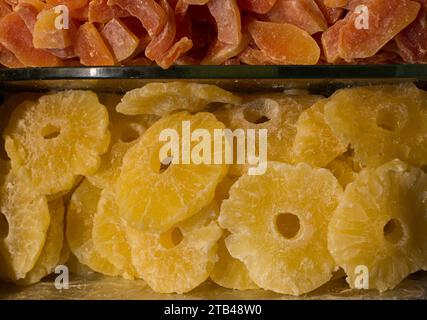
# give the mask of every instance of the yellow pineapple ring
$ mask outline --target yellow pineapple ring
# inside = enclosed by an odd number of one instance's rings
[[[261,288],[285,294],[300,295],[316,289],[331,279],[333,272],[337,269],[334,261],[327,248],[327,232],[328,224],[342,194],[342,188],[334,176],[327,169],[316,169],[302,163],[295,166],[276,162],[269,162],[266,174],[259,176],[243,176],[231,187],[229,199],[223,202],[219,221],[222,227],[228,229],[232,234],[226,238],[226,245],[231,255],[244,263],[249,271],[250,278]]]
[[[347,146],[341,143],[327,123],[324,116],[324,107],[328,101],[327,99],[322,99],[316,103],[311,107],[303,112],[296,123],[297,131],[293,147],[293,155],[294,163],[304,162],[313,166],[324,167],[347,150]]]
[[[78,175],[89,175],[95,173],[100,164],[100,155],[107,151],[110,139],[108,128],[108,113],[105,107],[100,104],[95,93],[88,91],[66,91],[42,96],[36,103],[27,101],[17,107],[12,114],[9,124],[4,134],[6,152],[11,159],[13,171],[23,168],[31,183],[37,192],[48,195],[71,189],[75,180]]]
[[[292,146],[297,132],[296,123],[301,113],[319,100],[319,96],[306,95],[302,96],[277,93],[275,94],[247,96],[243,105],[237,107],[232,105],[228,105],[218,109],[214,113],[218,119],[224,123],[227,127],[233,130],[240,129],[267,129],[268,142],[267,151],[267,157],[269,161],[273,161],[292,162]],[[230,168],[230,174],[236,176],[240,176],[247,172],[248,168],[247,164],[242,165],[235,162]],[[259,133],[257,130],[256,134],[257,138]]]
[[[207,107],[209,103],[216,102],[223,103],[238,104],[241,102],[241,98],[233,94],[214,85],[180,82],[170,82],[168,83],[150,83],[141,88],[132,90],[125,94],[121,102],[117,107],[118,112],[129,115],[150,114],[161,116],[166,115],[178,110],[186,110],[192,112],[198,112],[203,110]]]
[[[194,164],[192,159],[188,159],[189,165],[178,159],[180,164],[171,163],[164,171],[159,160],[159,152],[166,143],[158,140],[164,129],[175,130],[179,138],[180,145],[185,138],[182,133],[182,128],[185,120],[191,127],[191,131],[198,129],[204,129],[208,131],[213,139],[214,129],[224,129],[224,125],[220,122],[210,113],[200,113],[192,115],[187,112],[180,112],[165,117],[158,121],[146,131],[137,144],[130,148],[124,157],[120,175],[117,184],[117,200],[121,214],[131,227],[152,232],[165,232],[177,223],[186,219],[197,213],[214,199],[215,189],[218,184],[226,174],[228,169],[227,164],[214,164],[214,151],[211,155],[211,164]],[[190,145],[190,150],[197,144],[193,141]],[[227,144],[223,143],[223,151]],[[184,156],[183,152],[178,156]]]
[[[346,272],[348,282],[352,288],[360,287],[365,282],[360,282],[364,277],[369,288],[383,291],[394,288],[408,275],[419,270],[427,267],[427,200],[427,175],[420,168],[411,167],[397,159],[376,169],[366,169],[361,172],[356,180],[346,188],[343,198],[330,223],[328,239],[330,252],[338,263]]]
[[[17,281],[17,284],[22,285],[28,285],[36,283],[46,276],[52,273],[57,265],[59,264],[63,254],[64,224],[64,205],[62,199],[59,199],[49,203],[50,219],[50,224],[48,229],[45,243],[40,255],[33,269],[22,279]]]
[[[1,175],[0,208],[0,276],[7,279],[14,281],[24,278],[28,272],[32,269],[36,263],[43,248],[50,222],[49,210],[46,197],[37,195],[24,179],[11,171],[6,175],[9,166],[3,162],[0,165],[2,173]]]
[[[415,166],[422,166],[427,164],[427,92],[419,89],[412,84],[379,86],[344,89],[335,93],[325,107],[325,118],[337,137],[345,144],[350,144],[354,150],[356,159],[364,166],[376,167],[395,159],[399,159]]]
[[[93,225],[93,220],[96,213],[101,193],[101,190],[93,186],[85,178],[78,188],[74,192],[69,203],[67,213],[66,237],[71,252],[74,254],[81,263],[88,266],[93,270],[97,272],[112,276],[120,275],[120,271],[106,259],[101,256],[99,252],[95,248],[92,235]]]
[[[116,204],[115,195],[111,189],[103,189],[98,205],[98,210],[94,217],[92,235],[95,248],[102,257],[106,259],[118,269],[122,271],[122,276],[129,279],[135,278],[136,272],[132,264],[131,250],[127,241],[125,227]]]
[[[232,257],[226,248],[224,240],[225,236],[219,241],[218,252],[218,260],[215,265],[210,276],[211,280],[223,287],[232,289],[243,290],[255,289],[259,287],[250,279],[248,271],[245,265],[239,260]],[[229,190],[233,184],[237,181],[237,178],[226,176],[217,187],[215,197],[215,201],[220,204],[229,197]]]
[[[164,293],[187,293],[202,283],[209,277],[217,257],[217,242],[221,237],[222,231],[215,221],[218,213],[217,203],[213,202],[200,212],[187,220],[176,225],[163,234],[146,232],[127,227],[127,234],[132,253],[133,263],[139,275],[155,292]]]
[[[88,180],[95,186],[101,189],[110,187],[112,183],[115,183],[119,175],[123,157],[129,148],[134,145],[147,128],[151,126],[157,119],[157,117],[149,116],[125,116],[116,112],[115,107],[120,99],[119,95],[110,94],[108,95],[105,94],[100,96],[100,100],[105,104],[109,112],[110,123],[111,141],[108,151],[101,156],[101,163],[99,168],[96,173],[87,177]]]

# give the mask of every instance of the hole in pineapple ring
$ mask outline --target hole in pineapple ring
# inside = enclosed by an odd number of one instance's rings
[[[251,123],[257,124],[261,124],[270,121],[270,118],[267,116],[261,113],[260,110],[253,108],[245,108],[243,113],[245,120]]]
[[[4,214],[0,212],[0,239],[6,238],[8,236],[9,232],[9,224],[7,220],[5,215]]]
[[[292,239],[296,237],[300,230],[300,220],[297,215],[290,213],[282,213],[284,214],[279,214],[276,219],[276,226],[277,230],[284,238],[288,239]]]
[[[176,227],[175,227],[170,230],[160,235],[160,240],[159,238],[160,243],[164,248],[169,249],[176,247],[183,239],[183,235],[180,229]]]
[[[378,111],[378,112],[376,120],[377,126],[387,131],[393,132],[394,131],[398,129],[398,121],[393,113],[389,110],[385,109],[382,109]]]
[[[394,244],[398,243],[402,238],[403,236],[403,228],[400,222],[401,221],[399,221],[395,219],[391,219],[384,225],[383,232],[385,239],[391,243]]]
[[[49,124],[44,127],[43,127],[41,131],[41,136],[42,134],[43,138],[48,140],[51,139],[58,137],[61,131],[60,128],[54,125]]]
[[[129,125],[130,126],[126,126],[122,132],[120,138],[121,141],[125,143],[129,143],[138,139],[140,136],[139,132],[136,129]]]

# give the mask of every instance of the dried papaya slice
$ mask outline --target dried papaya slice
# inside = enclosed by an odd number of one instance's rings
[[[327,62],[331,63],[335,63],[340,59],[339,54],[339,48],[338,46],[339,42],[340,30],[347,22],[346,18],[338,21],[326,31],[322,33],[321,40],[324,54]]]
[[[313,34],[321,31],[325,31],[328,27],[327,22],[321,11],[314,0],[278,0],[274,6],[267,15],[270,21],[280,23],[290,23],[306,31],[310,34]]]
[[[160,116],[166,115],[178,110],[188,110],[192,112],[197,112],[203,110],[209,103],[214,102],[237,104],[241,103],[241,98],[214,85],[179,82],[172,82],[168,83],[150,83],[141,88],[132,90],[126,93],[121,102],[117,106],[116,110],[121,113],[129,115],[148,114],[152,114]]]
[[[116,5],[108,5],[108,0],[93,0],[89,2],[88,14],[88,18],[89,22],[93,23],[97,22],[98,23],[105,23],[109,22],[112,18],[121,18],[129,16],[129,13],[125,10]]]
[[[258,49],[255,49],[251,47],[247,47],[243,52],[238,55],[238,59],[243,63],[250,65],[273,65],[275,64],[274,60],[269,57],[262,51]]]
[[[227,60],[233,57],[237,56],[244,50],[248,47],[250,40],[249,34],[243,34],[241,41],[237,44],[228,44],[224,43],[217,39],[214,41],[209,49],[207,54],[200,64],[204,65],[218,65],[222,64]]]
[[[15,7],[14,11],[19,14],[21,18],[25,23],[28,29],[32,32],[33,32],[35,24],[37,20],[37,16],[39,12],[36,7],[30,4],[26,3],[20,3],[19,5]]]
[[[162,30],[168,20],[167,15],[160,5],[156,1],[152,0],[109,0],[108,3],[110,5],[117,5],[139,19],[148,33],[152,36],[158,35]]]
[[[237,4],[236,0],[230,0],[226,1],[218,0],[211,0],[207,4],[210,12],[214,18],[216,22],[218,34],[218,40],[224,43],[231,44],[237,44],[241,42],[242,33],[241,32],[241,18],[239,8]]]
[[[359,22],[361,13],[351,12],[346,24],[341,27],[339,38],[339,54],[342,59],[349,61],[358,58],[366,58],[375,55],[384,45],[416,19],[421,6],[420,4],[414,1],[406,0],[373,0],[365,4],[368,11],[369,20],[364,22],[370,24],[366,28],[362,28]]]
[[[169,68],[172,64],[184,54],[193,48],[193,41],[187,37],[183,37],[170,48],[168,50],[161,58],[157,59],[156,58],[156,62],[161,68],[165,69]]]
[[[254,21],[249,24],[248,28],[250,33],[258,47],[273,59],[283,64],[294,64],[309,65],[316,64],[320,57],[320,49],[315,40],[305,31],[291,24],[283,23],[278,23],[258,21]]]
[[[0,20],[0,43],[14,54],[19,61],[26,66],[42,67],[45,66],[60,66],[62,63],[60,59],[48,52],[34,48],[32,41],[32,34],[18,13],[12,12]]]
[[[325,6],[331,8],[346,7],[349,1],[350,0],[322,0]]]
[[[121,20],[114,18],[108,22],[101,31],[101,35],[111,50],[114,55],[116,61],[120,62],[127,59],[132,56],[138,47],[139,43],[139,40],[137,36],[133,34]]]
[[[78,29],[74,46],[75,46],[75,51],[80,60],[83,65],[91,66],[114,65],[114,59],[111,53],[100,34],[96,28],[92,23],[87,22]]]
[[[7,15],[8,14],[12,12],[12,8],[7,4],[4,2],[0,0],[0,19]]]
[[[73,9],[78,9],[84,7],[88,4],[88,0],[46,0],[47,3],[52,6],[65,5],[68,9],[72,10]]]
[[[165,26],[161,32],[157,36],[153,37],[151,41],[148,45],[145,51],[146,58],[153,60],[165,54],[167,50],[171,47],[175,39],[176,31],[175,15],[174,11],[166,0],[161,0],[160,2],[161,6],[166,13],[167,17],[167,21]]]
[[[72,28],[66,29],[58,29],[55,25],[56,20],[58,15],[53,8],[51,9],[40,12],[35,23],[33,31],[33,44],[35,48],[52,49],[64,49],[72,45]]]
[[[315,0],[319,8],[322,12],[328,23],[328,25],[332,25],[337,21],[340,19],[344,12],[343,6],[331,7],[326,5],[326,1],[324,0]]]
[[[2,45],[0,43],[0,65],[2,65],[9,68],[21,68],[25,66],[18,60],[14,54]]]
[[[396,36],[395,40],[399,50],[399,54],[406,62],[413,63],[427,63],[427,27],[426,29],[427,21],[427,0],[416,0],[423,5],[422,6],[416,20],[400,33]]]

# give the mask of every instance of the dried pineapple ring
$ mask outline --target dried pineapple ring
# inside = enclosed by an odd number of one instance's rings
[[[348,276],[347,280],[352,288],[357,287],[356,283],[362,266],[369,272],[364,274],[369,281],[369,289],[375,288],[381,291],[394,288],[408,275],[421,269],[427,267],[427,219],[425,214],[427,210],[427,175],[420,169],[411,167],[397,159],[376,169],[365,169],[359,175],[356,181],[348,186],[340,203],[330,223],[328,239],[329,247],[331,253],[337,262],[346,272]]]
[[[99,168],[96,173],[87,177],[90,183],[98,188],[103,189],[108,188],[113,183],[115,183],[120,173],[120,168],[122,164],[122,159],[129,148],[135,144],[137,140],[145,131],[158,118],[151,116],[125,116],[116,112],[115,108],[120,100],[120,96],[113,94],[105,95],[100,96],[100,100],[107,108],[109,112],[110,123],[111,141],[108,152],[101,156],[101,163]]]
[[[214,199],[215,189],[217,185],[227,173],[227,164],[193,164],[191,158],[188,165],[182,161],[178,164],[171,163],[167,169],[163,170],[159,158],[159,151],[166,143],[158,140],[164,129],[175,130],[181,144],[183,139],[188,139],[182,132],[184,121],[188,123],[192,132],[197,129],[206,129],[213,138],[213,129],[224,129],[224,125],[220,122],[210,113],[200,113],[192,115],[187,112],[180,112],[165,117],[158,121],[146,131],[137,144],[130,148],[124,157],[120,175],[117,184],[117,200],[122,216],[131,227],[152,232],[165,232],[177,223],[186,219],[197,213]],[[191,141],[190,150],[195,146],[197,142]],[[214,163],[213,154],[212,150],[211,163]],[[184,152],[180,152],[180,156],[184,156]],[[225,142],[222,149],[225,150]]]
[[[49,210],[46,197],[35,194],[33,189],[29,187],[24,179],[11,171],[6,175],[9,165],[2,162],[0,165],[2,173],[1,172],[2,185],[0,195],[0,258],[1,262],[0,269],[0,277],[15,281],[24,278],[27,273],[32,269],[36,263],[43,248],[50,222]]]
[[[397,158],[415,166],[422,166],[427,164],[427,93],[411,84],[397,85],[379,86],[345,89],[339,91],[332,96],[325,108],[325,118],[336,135],[344,145],[350,143],[354,150],[356,158],[363,166],[376,167]]]
[[[4,134],[6,142],[5,147],[8,154],[12,161],[12,167],[14,171],[19,168],[24,168],[25,172],[34,188],[41,194],[52,194],[71,189],[77,175],[91,175],[98,169],[100,162],[100,154],[106,152],[110,139],[108,128],[108,114],[106,108],[98,102],[97,94],[87,91],[66,91],[53,94],[42,96],[37,103],[25,102],[17,107],[12,114],[8,127]]]
[[[197,112],[206,108],[209,103],[215,102],[235,104],[239,104],[242,99],[214,85],[201,84],[181,82],[171,82],[169,83],[150,83],[141,88],[130,91],[123,97],[122,101],[117,107],[117,111],[128,115],[151,114],[162,116],[166,115],[178,110],[187,110],[191,112]]]
[[[131,250],[127,242],[125,226],[119,213],[115,198],[115,195],[113,191],[109,189],[103,189],[98,205],[98,210],[94,217],[92,234],[94,246],[101,256],[106,259],[118,269],[122,271],[122,276],[128,279],[132,279],[135,278],[136,272],[132,264]]]
[[[319,98],[318,96],[304,95],[290,95],[279,93],[275,94],[249,96],[245,98],[245,104],[238,107],[228,105],[219,109],[214,113],[219,120],[223,122],[229,128],[233,130],[240,129],[267,129],[268,140],[267,155],[269,160],[288,162],[292,162],[292,146],[296,133],[296,123],[301,113],[306,109],[313,105]],[[230,174],[236,176],[241,176],[249,169],[247,164],[234,164],[230,166]]]
[[[71,251],[81,263],[88,266],[95,271],[101,273],[112,276],[120,275],[120,271],[107,260],[101,256],[94,246],[92,234],[93,226],[93,220],[96,213],[101,193],[101,190],[93,186],[85,178],[78,188],[74,192],[69,203],[67,213],[66,238]]]
[[[239,260],[232,257],[226,248],[224,240],[226,236],[223,236],[218,245],[218,260],[215,264],[210,276],[211,280],[223,287],[233,289],[244,290],[255,289],[259,287],[250,279],[248,271],[245,265]],[[237,178],[226,176],[221,183],[217,186],[215,198],[216,202],[220,204],[229,197],[229,190],[233,184],[237,181]]]
[[[324,116],[324,107],[328,101],[327,98],[319,101],[311,107],[302,113],[297,122],[297,132],[293,147],[293,155],[294,163],[304,162],[313,166],[324,167],[347,150],[347,146],[341,143],[327,123]]]
[[[176,225],[163,234],[145,232],[128,227],[127,232],[128,239],[132,252],[133,263],[139,275],[154,291],[162,293],[184,293],[193,289],[202,283],[208,278],[216,260],[217,244],[222,235],[222,231],[215,221],[218,213],[217,203],[213,202],[200,212],[187,220]]]
[[[49,203],[50,219],[50,224],[48,229],[45,243],[40,255],[33,269],[22,279],[17,281],[17,284],[22,285],[28,285],[36,283],[46,276],[52,273],[57,265],[59,264],[63,254],[63,246],[64,234],[63,230],[64,226],[64,205],[62,199],[59,199]]]
[[[335,178],[328,170],[313,168],[303,163],[294,166],[276,162],[269,162],[266,174],[259,176],[243,176],[231,187],[229,199],[223,202],[219,221],[221,226],[232,233],[226,240],[226,245],[232,256],[242,261],[248,269],[251,279],[262,288],[285,294],[299,295],[314,290],[331,279],[333,273],[336,269],[336,265],[327,248],[327,231],[329,220],[338,204],[343,189]]]

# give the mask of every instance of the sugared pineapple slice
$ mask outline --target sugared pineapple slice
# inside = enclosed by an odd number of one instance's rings
[[[150,83],[141,88],[130,91],[123,97],[122,101],[117,107],[118,112],[129,115],[152,114],[160,116],[164,116],[178,110],[186,110],[192,112],[199,112],[206,108],[209,103],[218,102],[222,103],[239,104],[242,99],[214,85],[201,84],[181,82],[171,82],[169,83]]]
[[[159,157],[161,148],[168,144],[158,140],[164,129],[174,130],[179,138],[177,142],[181,144],[183,139],[187,139],[182,132],[183,127],[188,125],[192,132],[198,129],[206,129],[213,138],[213,129],[223,129],[224,125],[220,122],[210,113],[200,113],[192,115],[187,112],[180,112],[165,117],[158,121],[146,131],[137,144],[130,148],[124,157],[120,176],[117,182],[117,200],[121,214],[131,227],[152,232],[165,232],[177,223],[190,217],[198,212],[213,200],[216,186],[226,174],[228,169],[226,164],[214,164],[213,151],[210,160],[211,164],[194,164],[191,158],[186,162],[181,160],[184,156],[184,152],[179,152],[180,159],[176,159],[179,163],[171,163],[165,170],[161,165]],[[183,141],[190,144],[190,151],[197,143],[192,141]],[[227,145],[223,140],[223,151]],[[167,142],[173,144],[173,140]]]
[[[114,192],[110,189],[103,189],[98,205],[98,210],[94,217],[92,234],[94,246],[101,256],[106,259],[118,269],[122,271],[122,276],[129,279],[133,279],[136,274],[135,269],[132,264],[131,250],[127,242],[125,226],[119,213],[119,210],[116,203]]]
[[[331,279],[333,273],[336,269],[336,265],[327,248],[327,232],[328,224],[342,194],[342,188],[334,176],[327,170],[314,168],[302,163],[295,166],[276,162],[269,162],[266,174],[259,176],[243,176],[231,187],[229,199],[223,202],[219,221],[222,227],[228,229],[232,234],[226,238],[226,245],[232,256],[242,261],[248,267],[250,278],[262,288],[285,294],[299,295],[316,289]]]
[[[361,172],[355,182],[348,186],[340,203],[330,223],[328,239],[330,251],[336,261],[346,272],[348,276],[347,280],[352,288],[357,287],[360,272],[365,268],[368,272],[363,275],[368,282],[369,288],[381,291],[394,288],[408,275],[419,270],[427,267],[427,204],[426,198],[427,192],[427,176],[422,170],[408,165],[397,159],[376,169],[366,169]]]
[[[26,278],[16,281],[20,285],[28,285],[36,283],[46,276],[52,273],[57,265],[59,264],[64,253],[63,249],[64,231],[64,205],[62,199],[59,199],[49,203],[50,221],[49,229],[48,229],[45,243],[40,255],[34,267],[25,277]]]
[[[268,139],[267,144],[267,157],[269,161],[273,161],[292,162],[292,145],[297,132],[296,123],[301,113],[306,109],[312,106],[319,98],[318,96],[302,95],[301,96],[278,93],[274,94],[247,96],[243,105],[237,107],[230,105],[225,106],[215,111],[216,117],[232,130],[241,129],[256,129],[256,141],[258,138],[260,129],[268,129],[267,133]],[[247,172],[249,167],[248,164],[239,164],[234,160],[234,164],[230,168],[230,174],[234,176],[240,176]],[[236,146],[234,152],[235,159],[237,151]],[[257,156],[259,151],[259,146],[257,146]]]
[[[156,120],[156,117],[148,116],[127,116],[120,114],[115,111],[116,106],[120,100],[120,96],[113,94],[104,94],[100,96],[100,100],[107,108],[109,112],[111,139],[109,149],[105,154],[101,156],[101,163],[99,168],[96,173],[87,177],[88,180],[95,186],[101,189],[107,188],[111,186],[111,184],[115,183],[120,173],[120,168],[122,164],[122,159],[129,148],[132,147],[149,126]]]
[[[100,164],[100,155],[107,151],[110,139],[108,128],[108,114],[106,108],[100,104],[95,93],[88,91],[66,91],[42,96],[37,103],[25,102],[17,107],[12,114],[9,124],[4,134],[6,143],[5,147],[8,155],[11,159],[13,171],[23,168],[35,190],[41,194],[52,194],[71,189],[75,180],[78,175],[89,175],[95,173]]]
[[[217,243],[223,233],[215,221],[219,209],[214,201],[200,212],[187,220],[176,225],[166,232],[161,234],[145,232],[131,228],[127,228],[128,241],[132,251],[133,262],[138,274],[154,291],[162,293],[185,293],[193,289],[202,283],[208,278],[217,258]]]
[[[15,281],[24,278],[28,272],[32,269],[36,263],[43,248],[50,222],[49,210],[46,197],[37,195],[23,177],[9,170],[9,164],[1,161],[0,166],[1,191],[0,189],[0,277]]]
[[[347,149],[346,145],[342,144],[334,134],[324,118],[324,107],[328,100],[324,99],[319,101],[311,107],[303,112],[299,118],[296,125],[297,129],[297,133],[294,141],[293,152],[294,163],[304,162],[313,166],[324,167],[337,157],[344,153]]]
[[[363,166],[376,167],[395,159],[399,159],[415,166],[422,166],[427,164],[427,92],[419,89],[412,84],[379,86],[344,89],[335,93],[325,107],[325,118],[337,137],[345,144],[349,144],[354,149],[356,158]]]
[[[255,289],[259,287],[250,279],[248,271],[245,265],[239,260],[232,257],[226,248],[224,240],[226,236],[224,235],[220,241],[218,247],[218,260],[215,265],[210,276],[211,280],[223,287],[233,289],[244,290]],[[217,187],[215,196],[215,200],[218,204],[222,204],[223,201],[229,197],[229,190],[233,184],[237,181],[237,178],[226,176]]]
[[[88,266],[95,271],[101,273],[108,275],[115,276],[119,275],[120,271],[106,259],[101,256],[94,246],[92,235],[93,225],[93,220],[96,213],[101,193],[101,190],[93,186],[85,178],[78,188],[74,192],[69,203],[67,213],[66,237],[71,252],[74,254],[81,263]]]

